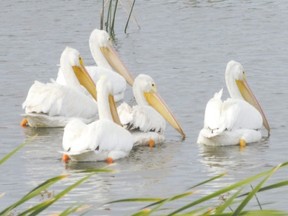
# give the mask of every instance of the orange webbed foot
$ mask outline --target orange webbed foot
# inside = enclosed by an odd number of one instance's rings
[[[67,154],[63,154],[62,159],[63,162],[67,163],[70,159],[70,158]]]
[[[106,162],[109,164],[115,163],[114,162],[113,158],[109,157],[106,159]]]
[[[155,141],[151,138],[148,143],[149,147],[151,148],[155,147]]]
[[[28,120],[25,118],[23,118],[20,124],[20,126],[25,127],[29,126],[28,125]]]
[[[244,139],[240,139],[239,143],[240,147],[241,148],[242,148],[246,147],[246,143],[247,144],[245,140]]]

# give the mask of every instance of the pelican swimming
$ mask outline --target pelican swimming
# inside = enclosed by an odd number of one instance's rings
[[[43,83],[36,81],[34,83],[30,88],[26,99],[23,104],[23,109],[25,109],[24,120],[22,123],[23,126],[28,125],[32,127],[64,127],[67,123],[67,122],[73,118],[79,118],[85,122],[91,122],[96,119],[97,111],[97,105],[95,100],[96,96],[96,88],[94,83],[86,70],[82,59],[78,51],[72,48],[66,47],[61,56],[60,61],[60,66],[59,70],[63,74],[66,84],[65,86],[53,81],[49,83]]]
[[[130,132],[122,127],[117,112],[113,95],[113,88],[111,83],[107,78],[102,76],[97,83],[97,92],[98,104],[99,120],[98,120],[87,125],[80,120],[76,119],[69,122],[64,129],[63,140],[63,150],[64,148],[63,157],[65,162],[67,160],[67,156],[73,161],[101,161],[105,160],[110,163],[117,159],[125,157],[129,154],[133,146],[133,138]]]
[[[102,75],[107,76],[112,84],[115,93],[114,97],[116,102],[122,100],[124,96],[124,93],[126,89],[126,79],[128,84],[132,85],[134,80],[132,76],[118,56],[118,55],[114,48],[113,48],[111,40],[107,32],[103,30],[94,29],[90,35],[89,41],[89,45],[91,53],[94,59],[98,66],[86,66],[87,71],[96,84],[99,79]],[[65,79],[64,81],[62,72],[58,72],[57,83],[65,84]]]
[[[223,90],[222,89],[217,93],[215,93],[214,97],[208,101],[205,112],[204,123],[204,127],[199,134],[197,143],[207,145],[217,146],[236,145],[244,146],[248,143],[260,141],[262,137],[262,135],[260,131],[263,125],[268,132],[268,137],[270,134],[270,128],[268,122],[260,105],[248,85],[246,78],[246,74],[241,64],[235,61],[230,61],[227,65],[225,73],[225,79],[227,88],[231,98],[229,98],[224,101],[221,100]]]
[[[139,74],[135,79],[133,86],[133,93],[136,100],[137,104],[136,106],[130,107],[127,103],[123,103],[117,108],[121,122],[128,130],[133,131],[132,135],[134,136],[134,145],[152,144],[153,145],[164,141],[164,133],[166,125],[166,119],[185,139],[185,135],[180,125],[175,118],[159,95],[158,96],[156,85],[153,79],[149,75]]]

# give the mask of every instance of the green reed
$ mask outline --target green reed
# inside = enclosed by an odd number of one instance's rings
[[[42,195],[43,191],[47,191],[47,189],[56,183],[60,181],[69,177],[69,175],[60,175],[46,180],[42,183],[33,189],[17,201],[8,206],[2,210],[0,208],[0,216],[9,216],[14,215],[14,212],[17,211],[16,215],[21,216],[28,215],[30,216],[37,215],[42,212],[72,190],[78,187],[82,184],[92,176],[98,173],[108,172],[112,172],[111,170],[103,169],[93,169],[89,170],[86,170],[81,173],[89,173],[74,183],[70,185],[58,193],[41,202],[36,204],[21,212],[18,212],[16,208],[26,203],[31,200],[31,199]],[[1,165],[10,158],[17,152],[30,142],[32,140],[30,139],[21,144],[3,157],[0,161],[0,165]],[[78,211],[88,205],[80,205],[78,204],[74,206],[71,206],[58,215],[64,216],[74,213]],[[0,196],[0,199],[4,197]]]
[[[206,184],[224,176],[224,174],[221,174],[212,178],[199,183],[189,188],[189,190],[183,193],[178,194],[171,197],[161,198],[133,198],[118,200],[109,203],[136,202],[144,203],[149,202],[150,204],[145,206],[132,215],[138,216],[163,215],[173,216],[172,215],[214,215],[232,216],[241,215],[288,215],[288,212],[273,210],[263,210],[260,204],[260,210],[244,210],[247,204],[255,197],[259,203],[256,193],[270,190],[286,186],[288,185],[288,180],[283,181],[265,186],[262,185],[277,171],[281,168],[288,166],[288,162],[279,165],[273,168],[242,180],[204,196],[200,198],[193,198],[193,195],[196,194],[196,189],[201,185],[206,185]],[[188,204],[175,209],[170,209],[169,204],[176,200],[177,200],[189,197]],[[230,194],[228,198],[222,199],[223,203],[222,203],[215,207],[211,204],[214,198],[223,197],[226,193]],[[253,183],[257,184],[247,193],[240,193],[247,187]]]
[[[115,28],[116,14],[119,7],[119,0],[103,0],[102,3],[102,8],[100,14],[100,29],[105,29],[109,34],[112,38],[115,38],[115,31],[114,26]],[[135,3],[136,0],[132,0],[134,1],[128,6],[129,8],[125,10],[129,11],[128,14],[128,18],[127,18],[124,30],[125,33],[127,33],[127,29],[132,15],[132,13]]]

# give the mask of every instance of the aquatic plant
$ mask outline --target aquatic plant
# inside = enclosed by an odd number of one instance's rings
[[[200,198],[193,199],[192,195],[196,194],[195,189],[202,185],[206,185],[206,184],[224,176],[224,174],[221,174],[212,178],[199,183],[190,188],[186,192],[175,195],[171,197],[163,198],[135,198],[123,199],[110,202],[109,204],[127,202],[142,202],[140,203],[150,202],[150,204],[145,206],[132,215],[143,216],[157,214],[166,215],[170,216],[175,215],[220,215],[226,216],[247,215],[288,215],[288,212],[273,210],[263,210],[256,195],[256,193],[270,190],[282,187],[288,185],[288,180],[283,181],[268,185],[264,187],[264,183],[277,171],[281,168],[288,166],[288,162],[279,165],[271,169],[252,176],[211,193]],[[188,204],[175,209],[170,209],[169,204],[174,201],[182,199],[189,197]],[[260,210],[244,210],[244,209],[254,196],[256,197]],[[211,203],[214,198],[218,198],[221,197],[223,202],[215,207]],[[245,188],[253,183],[257,184],[249,192],[241,194],[241,193]],[[209,204],[204,205],[205,202]]]
[[[93,169],[89,170],[82,171],[87,174],[83,177],[78,180],[58,193],[51,196],[39,203],[19,213],[16,208],[26,203],[33,198],[37,196],[43,196],[43,191],[47,191],[47,189],[56,183],[64,179],[69,177],[69,175],[60,175],[46,180],[42,183],[33,189],[16,202],[10,205],[4,209],[0,211],[0,215],[6,216],[10,216],[17,212],[16,215],[22,216],[26,215],[30,215],[30,216],[39,214],[60,199],[65,195],[75,188],[79,186],[92,176],[98,173],[111,172],[111,170],[103,169]],[[10,158],[17,152],[27,144],[32,139],[29,139],[21,144],[3,157],[0,161],[0,165],[2,164]],[[74,213],[87,206],[86,204],[81,205],[77,204],[69,207],[61,213],[59,215],[65,216]],[[4,196],[0,196],[1,199]]]
[[[117,0],[103,0],[102,7],[100,15],[100,29],[105,29],[113,39],[115,36],[115,31],[114,29],[116,17],[116,13],[119,7],[119,3],[121,3],[121,1]],[[124,31],[126,34],[128,26],[128,25],[130,21],[135,3],[136,0],[133,0],[133,2],[131,4],[130,1],[128,1],[126,2],[130,5],[125,7],[122,3],[122,5],[123,9],[128,13],[128,17],[125,26]],[[134,20],[138,27],[139,29],[139,25],[138,25],[136,20],[134,16]],[[105,17],[106,15],[106,19]]]
[[[269,170],[260,173],[242,180],[198,198],[193,197],[200,186],[206,185],[224,176],[224,173],[201,182],[191,187],[187,191],[165,198],[146,198],[137,198],[123,199],[110,202],[109,204],[128,202],[150,203],[132,215],[139,216],[155,215],[180,215],[184,216],[193,215],[216,215],[221,216],[252,215],[259,215],[263,216],[267,215],[288,215],[288,212],[273,210],[264,210],[261,205],[256,195],[258,193],[283,187],[288,185],[288,180],[286,180],[264,186],[265,182],[277,171],[280,169],[288,166],[288,162],[277,165]],[[69,175],[61,175],[48,179],[33,189],[17,201],[0,211],[0,215],[36,215],[42,212],[59,200],[65,195],[82,184],[92,176],[98,173],[111,172],[111,170],[103,169],[94,169],[90,170],[80,171],[86,175],[56,194],[48,192],[49,196],[40,202],[20,212],[17,208],[38,196],[43,196],[51,186],[60,181],[69,177]],[[59,215],[64,216],[81,211],[82,215],[90,209],[86,204],[75,204],[60,212]],[[27,144],[29,140],[23,143],[6,155],[0,160],[0,165],[1,165]],[[260,210],[245,210],[246,205],[255,197],[259,205]],[[171,209],[169,205],[171,202],[186,198],[186,204],[175,209]],[[243,193],[244,189],[252,184],[256,185],[248,192]],[[218,198],[220,197],[222,202],[215,206],[214,198]],[[4,196],[0,195],[0,199]]]

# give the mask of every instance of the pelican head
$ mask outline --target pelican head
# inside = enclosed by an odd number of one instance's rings
[[[105,76],[101,76],[97,83],[97,89],[98,107],[99,119],[108,119],[122,126],[122,125],[119,118],[114,97],[113,87],[112,84],[109,79]]]
[[[149,76],[144,74],[141,74],[136,77],[135,82],[133,88],[133,90],[139,89],[142,91],[140,92],[149,93],[155,93],[157,92],[157,88],[155,83],[153,79]],[[140,100],[136,102],[141,105],[141,100]],[[134,94],[136,93],[135,91]],[[137,100],[137,98],[135,99]],[[146,103],[145,105],[147,105]]]
[[[245,71],[242,65],[238,62],[232,60],[230,61],[229,61],[226,67],[225,78],[227,87],[231,98],[235,98],[244,100],[251,104],[253,106],[259,111],[262,116],[263,120],[263,124],[266,129],[267,129],[268,133],[269,136],[270,134],[270,127],[265,115],[260,105],[249,86],[247,80]]]
[[[96,99],[96,88],[95,84],[85,68],[85,66],[79,52],[75,49],[68,47],[66,47],[62,53],[60,60],[60,67],[63,72],[65,78],[66,77],[67,79],[69,84],[69,79],[75,79],[75,77],[76,76],[77,79],[80,84],[85,87],[90,94]],[[69,75],[69,71],[71,71],[71,67],[74,73],[76,75],[71,77],[71,72]]]
[[[167,106],[164,101],[157,92],[157,88],[155,83],[153,79],[149,76],[148,75],[140,74],[135,79],[133,86],[133,92],[138,105],[150,105],[166,119],[172,127],[173,127],[181,134],[184,139],[186,137],[182,128]]]
[[[113,48],[111,39],[106,31],[97,29],[94,29],[90,35],[89,42],[90,49],[93,57],[98,66],[104,67],[108,69],[111,69],[118,73],[124,77],[128,84],[133,85],[134,79],[123,63],[118,56],[118,55],[115,49]]]
[[[241,80],[245,79],[245,72],[243,67],[240,63],[233,60],[232,60],[228,62],[226,68],[225,76],[230,76],[235,80]]]

